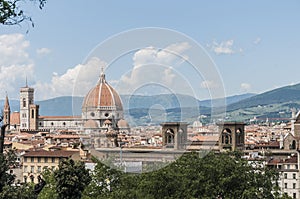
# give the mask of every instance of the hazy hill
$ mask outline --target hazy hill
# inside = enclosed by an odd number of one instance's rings
[[[230,96],[225,98],[226,102],[225,100],[226,105],[227,105],[238,102],[245,99],[249,98],[256,95],[257,94],[251,93],[247,93],[245,94]],[[200,105],[203,106],[208,107],[212,107],[212,105],[216,106],[225,104],[224,103],[224,99],[222,98],[220,99],[208,100],[204,100],[200,101]]]
[[[200,101],[192,96],[177,94],[163,94],[161,95],[150,96],[132,95],[121,95],[124,110],[129,109],[136,113],[140,108],[142,113],[150,108],[153,109],[163,109],[168,110],[172,112],[176,112],[182,108],[200,107],[201,111],[207,112],[211,109],[205,107],[211,107],[211,100],[206,100]],[[41,101],[35,101],[36,104],[40,105],[40,115],[81,115],[81,108],[83,100],[83,97],[63,96]],[[238,95],[227,97],[226,100],[227,104],[233,103],[245,98],[253,96],[255,94],[244,94],[242,95]],[[10,100],[11,111],[19,111],[19,100]],[[0,100],[0,107],[3,107],[4,100]],[[215,99],[214,105],[218,103],[221,99]]]
[[[261,106],[274,104],[287,103],[295,102],[300,100],[300,84],[296,84],[296,85],[282,87],[256,95],[228,105],[227,107],[227,111],[233,111],[239,109]]]

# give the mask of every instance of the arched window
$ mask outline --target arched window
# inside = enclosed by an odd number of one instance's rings
[[[231,132],[230,129],[224,129],[222,133],[222,143],[225,144],[231,144],[232,142]]]
[[[23,107],[26,107],[26,99],[24,97],[22,101],[23,103]]]
[[[34,118],[34,109],[32,109],[31,112],[31,118]]]
[[[242,142],[242,133],[241,129],[237,129],[236,132],[236,142],[237,144],[241,144]]]
[[[293,140],[291,145],[290,148],[291,149],[296,149],[296,142],[297,141]]]
[[[166,143],[169,144],[174,144],[174,133],[172,129],[167,129],[166,134]]]

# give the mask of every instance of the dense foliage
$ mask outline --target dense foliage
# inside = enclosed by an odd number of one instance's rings
[[[83,198],[147,198],[151,199],[158,198],[214,198],[218,197],[229,198],[279,198],[278,188],[276,183],[278,175],[275,171],[267,168],[260,167],[256,164],[251,165],[245,160],[240,158],[240,154],[233,153],[227,154],[218,154],[210,153],[203,157],[197,153],[187,153],[176,161],[159,170],[150,173],[136,174],[126,174],[113,171],[114,175],[110,177],[108,168],[102,165],[102,171],[93,176],[93,179],[102,179],[102,181],[95,184],[90,184],[85,191]],[[104,178],[114,179],[114,183],[109,184],[109,188],[106,184],[100,184],[105,182]]]
[[[86,186],[90,183],[91,179],[89,172],[85,167],[84,163],[83,162],[75,161],[71,159],[69,159],[62,161],[59,165],[59,169],[55,170],[54,172],[54,176],[56,184],[57,198],[60,199],[80,199],[82,191],[84,190]]]
[[[6,154],[5,155],[0,153],[0,192],[2,192],[3,187],[7,185],[11,185],[13,182],[15,178],[15,176],[9,172],[11,167],[13,167],[15,164],[15,159],[16,159],[15,155],[13,151],[10,151]]]
[[[277,184],[278,176],[277,172],[266,167],[262,167],[260,162],[250,163],[246,160],[242,159],[240,154],[236,152],[226,153],[210,153],[206,154],[193,152],[184,154],[176,161],[167,165],[159,170],[147,173],[137,174],[124,173],[118,170],[109,167],[94,158],[96,165],[93,172],[86,169],[83,162],[77,162],[70,159],[61,162],[58,169],[54,171],[47,170],[43,172],[43,178],[46,182],[46,185],[37,197],[34,193],[34,184],[26,184],[19,186],[9,186],[10,178],[1,179],[3,189],[0,194],[0,198],[24,198],[55,199],[81,198],[85,199],[118,198],[145,198],[149,199],[160,198],[219,198],[236,198],[249,199],[266,198],[270,199],[283,198],[290,198],[286,196],[280,197]]]
[[[28,20],[29,21],[33,24],[31,17],[27,15],[21,7],[21,5],[20,7],[21,2],[25,2],[25,0],[0,0],[0,24],[7,25],[14,25],[19,24],[24,21]],[[30,0],[28,1],[34,2],[38,2],[40,10],[41,9],[45,6],[46,0]]]

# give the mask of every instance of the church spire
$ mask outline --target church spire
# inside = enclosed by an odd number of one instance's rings
[[[7,92],[6,95],[4,106],[4,111],[10,111],[10,108]]]
[[[7,92],[6,94],[5,103],[4,103],[3,118],[3,123],[6,124],[10,124],[10,114],[11,110],[10,112],[10,107]],[[8,128],[9,130],[9,127]]]

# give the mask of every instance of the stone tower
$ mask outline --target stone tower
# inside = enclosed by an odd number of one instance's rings
[[[8,95],[6,95],[5,103],[4,103],[3,118],[3,124],[11,124],[10,123],[10,116],[11,112],[8,98]],[[8,125],[7,129],[9,129],[9,125]]]
[[[20,91],[20,129],[31,129],[30,122],[30,113],[31,109],[30,106],[33,105],[34,105],[34,89],[29,87],[28,86],[26,82],[26,86],[21,88]]]
[[[162,135],[163,147],[167,148],[171,148],[177,150],[182,150],[186,148],[187,142],[187,123],[181,122],[167,122],[161,124],[162,128]]]
[[[29,129],[32,130],[37,130],[38,128],[38,123],[39,109],[39,105],[34,104],[30,104],[29,109],[30,114],[29,125]]]
[[[233,151],[239,149],[241,150],[244,149],[245,137],[244,128],[245,124],[242,122],[225,122],[223,123],[218,123],[219,139],[219,148],[221,151],[224,150],[228,150]]]

